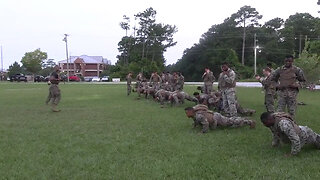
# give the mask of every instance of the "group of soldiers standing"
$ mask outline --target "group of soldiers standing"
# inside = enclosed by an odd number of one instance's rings
[[[261,114],[260,118],[262,123],[271,130],[273,136],[272,145],[274,147],[278,147],[281,141],[283,143],[291,143],[291,152],[286,154],[286,157],[296,155],[300,152],[302,147],[307,144],[315,145],[320,150],[320,135],[314,132],[313,130],[306,126],[299,126],[295,118],[297,106],[297,98],[301,84],[307,81],[302,70],[298,67],[293,65],[294,60],[293,56],[289,55],[284,59],[284,65],[275,70],[270,67],[266,67],[263,71],[264,77],[256,76],[256,79],[262,83],[265,93],[265,105],[267,111]],[[276,110],[274,104],[277,97],[278,99],[278,105]],[[288,113],[284,112],[287,107]]]
[[[152,96],[162,104],[166,100],[175,102],[175,94],[177,103],[183,103],[184,98],[197,104],[193,107],[188,107],[184,109],[187,117],[192,118],[194,122],[193,127],[202,126],[201,133],[206,133],[210,129],[215,129],[220,126],[239,127],[247,125],[251,128],[255,128],[255,121],[249,119],[245,117],[241,117],[238,115],[250,115],[254,113],[254,110],[246,109],[242,108],[237,101],[236,92],[236,73],[229,67],[228,63],[221,64],[221,72],[218,79],[218,91],[213,90],[213,84],[215,77],[209,68],[205,68],[205,72],[202,76],[204,83],[203,87],[198,88],[202,93],[195,92],[193,98],[183,91],[183,83],[181,87],[178,85],[179,78],[184,79],[180,73],[171,76],[176,77],[171,82],[168,73],[162,73],[160,77],[157,73],[153,73],[150,79],[149,83],[140,79],[141,74],[137,76],[137,91],[146,94],[146,98],[152,92]],[[312,144],[320,149],[320,135],[316,133],[306,126],[298,126],[295,119],[297,104],[297,97],[301,83],[306,81],[303,71],[300,68],[293,65],[294,60],[293,56],[285,56],[284,65],[274,71],[270,65],[263,69],[263,77],[257,76],[255,78],[262,83],[265,94],[265,102],[266,112],[262,113],[260,117],[262,123],[271,130],[273,136],[272,146],[276,147],[283,143],[291,143],[291,152],[285,155],[288,156],[297,155],[305,144]],[[131,82],[129,74],[127,78],[128,82],[128,90],[130,90]],[[278,98],[278,105],[275,109],[275,102]],[[148,91],[149,87],[153,87],[154,91]],[[145,83],[150,84],[146,89]],[[284,112],[287,107],[288,113]],[[251,113],[240,113],[244,111]],[[184,95],[177,96],[180,93]]]
[[[251,128],[255,128],[256,122],[245,117],[241,117],[238,115],[252,115],[256,110],[242,108],[237,101],[236,92],[236,73],[230,68],[228,63],[224,62],[221,66],[221,72],[218,79],[218,91],[213,89],[213,84],[215,77],[209,68],[205,68],[205,72],[202,76],[204,83],[204,87],[197,87],[202,93],[196,92],[191,96],[187,93],[183,91],[184,83],[184,77],[180,72],[170,73],[162,73],[159,76],[157,72],[153,73],[148,81],[140,72],[136,77],[136,83],[135,90],[140,98],[142,94],[147,98],[152,97],[163,106],[166,101],[174,105],[183,104],[186,99],[197,104],[193,107],[189,107],[185,108],[186,115],[194,121],[193,127],[202,126],[201,133],[206,133],[210,128],[215,129],[220,126],[239,127],[247,125]],[[262,113],[260,117],[262,123],[271,130],[273,136],[272,146],[276,147],[280,145],[280,142],[285,143],[291,143],[291,152],[285,155],[288,156],[297,155],[305,144],[312,144],[320,149],[320,135],[316,133],[306,126],[299,126],[295,119],[297,104],[297,96],[299,92],[300,83],[305,82],[306,80],[303,72],[300,68],[293,65],[294,60],[293,56],[287,56],[284,61],[284,65],[275,70],[270,66],[263,69],[263,73],[264,77],[256,76],[256,79],[262,83],[265,93],[265,100],[266,112]],[[61,98],[60,90],[58,86],[60,81],[59,74],[59,66],[56,66],[50,77],[50,83],[49,94],[46,101],[46,105],[51,102],[52,112],[60,112],[57,108]],[[133,74],[131,72],[126,76],[127,84],[127,94],[130,95],[132,91]],[[276,98],[278,98],[278,107],[276,109],[274,104]],[[284,112],[287,107],[288,113]]]

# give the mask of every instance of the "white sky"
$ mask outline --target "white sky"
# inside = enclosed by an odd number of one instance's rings
[[[204,33],[214,24],[218,24],[245,5],[249,5],[256,8],[263,17],[262,21],[266,21],[276,17],[287,18],[291,15],[297,12],[307,12],[315,16],[319,15],[317,12],[320,8],[317,4],[317,0],[216,0],[122,0],[113,1],[109,0],[0,0],[0,43],[3,47],[3,51],[4,69],[8,68],[14,61],[20,61],[25,52],[29,52],[38,48],[48,53],[48,57],[57,61],[65,59],[65,44],[62,40],[65,33],[70,34],[69,41],[69,49],[70,55],[101,55],[115,63],[118,52],[117,45],[121,38],[126,33],[120,28],[119,24],[122,20],[122,16],[125,14],[131,17],[131,21],[134,25],[134,20],[133,15],[144,10],[149,7],[153,7],[157,12],[157,21],[162,23],[174,25],[178,26],[178,31],[173,38],[179,43],[168,50],[165,54],[168,64],[174,63],[181,58],[183,51],[199,41],[200,36]]]

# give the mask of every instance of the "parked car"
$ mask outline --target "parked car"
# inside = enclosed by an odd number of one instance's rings
[[[60,78],[62,82],[67,82],[68,78],[67,79],[67,75],[61,75]],[[69,79],[70,81],[70,76]]]
[[[101,78],[101,82],[108,82],[109,80],[109,76],[104,76]]]
[[[87,82],[91,82],[92,81],[92,77],[84,77],[84,81]]]
[[[27,77],[23,74],[16,74],[12,76],[11,75],[10,80],[11,82],[15,81],[19,82],[22,81],[27,82]]]
[[[45,77],[38,75],[36,77],[35,75],[34,82],[45,82]]]
[[[80,82],[80,78],[77,76],[70,76],[69,78],[69,82],[70,81]]]
[[[98,77],[93,77],[92,80],[92,82],[100,82],[100,78]]]

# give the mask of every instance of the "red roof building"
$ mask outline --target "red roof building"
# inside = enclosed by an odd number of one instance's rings
[[[99,78],[100,73],[108,67],[111,63],[110,61],[106,59],[101,56],[92,56],[83,55],[79,56],[71,56],[69,60],[69,74],[70,76],[75,75],[79,75],[85,77],[91,77],[98,76]],[[67,72],[67,60],[63,60],[58,62],[62,72]]]

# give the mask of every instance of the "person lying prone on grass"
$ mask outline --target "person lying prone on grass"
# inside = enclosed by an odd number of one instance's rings
[[[206,105],[200,104],[193,107],[189,107],[185,108],[185,113],[188,118],[192,118],[194,121],[193,127],[197,127],[198,125],[202,126],[202,128],[201,132],[203,133],[207,133],[209,129],[209,128],[214,129],[215,129],[219,126],[226,127],[239,127],[244,126],[249,124],[250,128],[255,128],[255,122],[242,117],[226,117],[216,112],[210,111]]]

